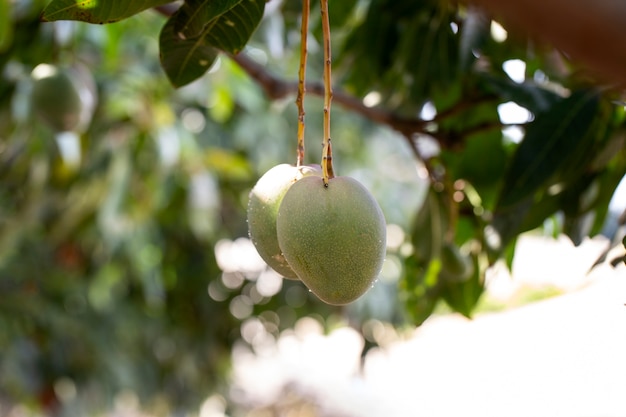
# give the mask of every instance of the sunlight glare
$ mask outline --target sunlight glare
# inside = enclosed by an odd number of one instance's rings
[[[376,91],[370,91],[363,99],[363,104],[367,107],[373,107],[377,105],[381,102],[382,97],[380,93]]]
[[[499,117],[502,123],[507,124],[521,124],[526,123],[530,121],[534,118],[533,114],[527,109],[514,102],[510,101],[505,103],[498,105],[498,111]]]
[[[490,29],[491,36],[496,42],[500,43],[504,42],[507,38],[508,37],[508,33],[504,28],[502,25],[497,22],[492,20],[491,22]]]
[[[523,61],[518,59],[506,60],[502,65],[503,69],[512,80],[517,83],[522,83],[525,81],[525,77],[526,63]]]
[[[96,8],[98,4],[98,0],[76,0],[76,4],[77,8],[82,9],[92,9]]]

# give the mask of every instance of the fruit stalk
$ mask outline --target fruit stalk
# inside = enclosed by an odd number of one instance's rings
[[[332,96],[331,67],[331,48],[330,31],[328,7],[328,0],[320,0],[321,8],[324,54],[324,71],[323,75],[324,87],[323,131],[323,140],[322,171],[324,184],[327,188],[329,180],[335,177],[332,164],[332,153],[330,131],[330,117]]]
[[[305,86],[306,73],[307,51],[308,26],[310,6],[310,0],[303,0],[302,5],[301,34],[300,64],[299,68],[298,87],[298,92],[296,100],[298,111],[297,150],[297,155],[296,166],[300,166],[304,163],[305,147],[304,141],[305,121],[304,98],[306,89]]]

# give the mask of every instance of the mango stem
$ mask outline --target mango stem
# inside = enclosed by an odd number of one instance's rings
[[[302,4],[300,61],[298,77],[298,93],[296,99],[296,103],[298,110],[297,150],[297,155],[296,166],[300,166],[304,163],[305,151],[304,133],[305,129],[305,121],[304,98],[306,89],[305,85],[306,73],[307,50],[308,27],[310,7],[310,0],[303,0]]]
[[[322,170],[324,184],[327,188],[329,180],[335,177],[332,162],[332,153],[330,131],[330,126],[331,104],[333,94],[332,90],[331,71],[331,48],[330,31],[328,7],[328,0],[320,0],[321,8],[324,56],[324,70],[323,74],[324,90],[323,127],[323,141]]]

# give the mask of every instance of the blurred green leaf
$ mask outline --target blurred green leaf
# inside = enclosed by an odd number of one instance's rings
[[[450,15],[434,10],[430,12],[423,12],[416,14],[403,30],[403,34],[395,51],[394,62],[403,70],[401,74],[389,74],[394,78],[400,75],[410,78],[410,100],[415,103],[420,103],[427,100],[433,89],[438,88],[446,89],[453,85],[453,80],[458,74],[458,46],[450,25]]]
[[[170,18],[163,28],[160,35],[160,57],[162,66],[172,84],[177,87],[185,85],[195,80],[201,76],[211,67],[218,55],[218,50],[233,54],[239,53],[243,48],[256,28],[263,15],[265,0],[240,1],[209,7],[207,2],[195,4],[196,8],[191,5],[181,11]],[[179,32],[179,27],[191,34],[198,34],[190,38],[183,32]],[[201,25],[200,23],[204,17],[211,19]]]
[[[462,280],[442,280],[441,285],[441,297],[452,309],[470,319],[474,309],[484,291],[484,270],[481,266],[477,255],[475,255],[470,258],[474,267],[474,271],[468,279]]]
[[[421,207],[416,216],[411,233],[413,246],[416,259],[424,265],[428,263],[433,259],[439,258],[442,247],[444,243],[444,238],[449,226],[449,213],[445,199],[444,193],[435,191],[431,186]]]
[[[73,20],[96,24],[100,24],[113,23],[132,16],[150,8],[162,5],[170,2],[170,0],[61,0],[54,0],[43,10],[42,17],[42,21]]]
[[[540,187],[548,185],[561,168],[566,168],[583,153],[587,153],[587,148],[594,138],[592,129],[597,118],[599,106],[599,97],[597,92],[578,91],[554,106],[548,111],[537,115],[535,120],[527,126],[526,135],[513,156],[505,176],[504,181],[498,203],[498,210],[510,207],[532,196]]]
[[[205,159],[207,166],[211,167],[217,174],[221,178],[232,180],[252,180],[252,173],[251,168],[247,160],[244,156],[230,152],[226,150],[218,148],[207,149],[204,160]]]
[[[457,176],[460,178],[469,180],[481,197],[482,207],[488,210],[492,210],[495,203],[496,195],[497,191],[501,184],[506,167],[507,155],[504,146],[501,133],[498,129],[494,131],[473,135],[467,138],[467,144],[462,156]],[[483,155],[489,155],[489,158],[484,158]]]
[[[425,268],[423,262],[414,255],[411,255],[404,260],[404,268],[403,277],[401,281],[401,298],[403,299],[406,313],[413,324],[418,325],[422,324],[432,313],[436,306],[440,296],[436,278],[441,265],[440,261],[429,263]]]
[[[494,74],[486,72],[482,72],[478,74],[480,82],[484,84],[486,91],[493,93],[504,101],[511,101],[523,107],[536,114],[552,109],[554,105],[561,101],[563,98],[551,90],[541,85],[530,82],[516,83],[508,77],[498,74]]]
[[[12,14],[12,6],[9,0],[0,0],[0,52],[4,52],[11,44],[13,35],[13,25],[11,20]]]
[[[469,8],[462,27],[460,28],[459,51],[459,65],[462,72],[468,71],[476,58],[476,54],[482,49],[482,47],[490,35],[490,29],[491,21],[482,10],[474,8]]]

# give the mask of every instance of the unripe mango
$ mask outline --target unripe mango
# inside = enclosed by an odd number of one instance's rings
[[[312,175],[322,177],[320,165],[305,165],[298,167],[287,164],[280,164],[267,171],[258,181],[250,193],[247,214],[249,236],[260,255],[269,266],[284,277],[292,279],[298,279],[297,275],[291,268],[283,256],[278,243],[276,229],[276,220],[279,207],[283,197],[292,184],[304,177]]]
[[[363,295],[373,284],[380,272],[385,257],[386,247],[386,225],[384,216],[377,202],[364,186],[354,179],[340,176],[330,179],[326,188],[321,178],[313,177],[304,178],[294,184],[285,195],[279,209],[277,221],[278,242],[287,261],[305,285],[319,298],[326,303],[336,305],[348,304]]]

